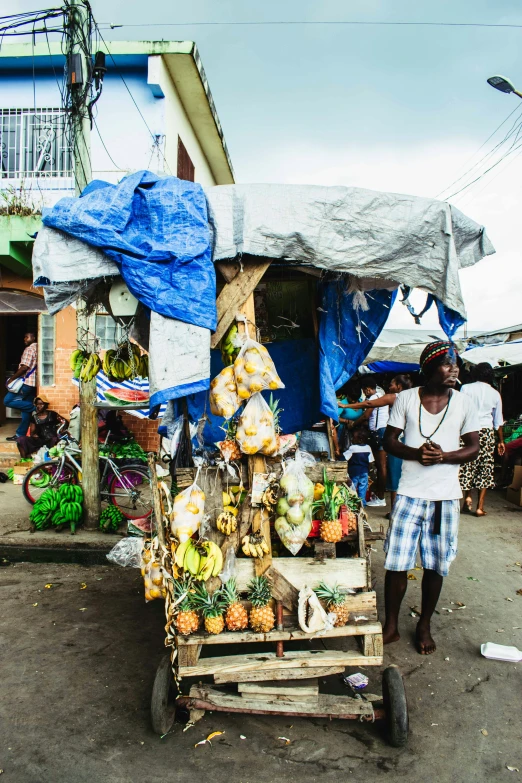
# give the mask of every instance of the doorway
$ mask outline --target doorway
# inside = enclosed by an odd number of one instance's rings
[[[2,390],[4,390],[6,381],[18,368],[24,348],[23,336],[29,331],[38,336],[38,313],[12,315],[0,314],[0,380],[2,384]],[[3,391],[0,400],[0,423],[4,424],[12,418],[14,423],[15,419],[20,418],[20,412],[9,409],[9,419],[6,414],[6,409],[3,403]]]

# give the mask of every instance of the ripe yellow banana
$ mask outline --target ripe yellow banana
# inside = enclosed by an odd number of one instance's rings
[[[189,539],[184,542],[180,544],[177,548],[175,552],[175,562],[178,567],[181,568],[183,567],[185,554],[190,545],[193,543],[191,539]]]

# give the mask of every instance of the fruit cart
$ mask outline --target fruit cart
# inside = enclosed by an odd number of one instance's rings
[[[370,547],[365,537],[364,512],[358,513],[355,528],[335,543],[310,538],[297,558],[284,551],[273,552],[274,516],[266,512],[258,498],[254,503],[256,480],[270,475],[277,488],[282,472],[281,458],[255,453],[247,457],[243,449],[242,460],[234,463],[241,473],[240,486],[247,491],[232,529],[222,521],[216,525],[230,481],[223,467],[204,467],[197,477],[195,468],[178,469],[176,483],[181,491],[197,482],[205,496],[205,508],[214,522],[204,535],[220,549],[220,568],[205,574],[205,594],[222,588],[217,576],[231,548],[239,555],[233,564],[237,601],[253,613],[252,603],[243,597],[255,577],[267,576],[271,594],[270,609],[275,621],[268,631],[260,626],[220,632],[219,628],[211,633],[188,620],[186,627],[174,621],[183,594],[174,592],[167,602],[167,644],[173,651],[162,660],[156,674],[151,703],[153,730],[162,735],[171,729],[177,709],[187,709],[193,722],[204,716],[205,710],[353,719],[364,721],[386,720],[389,740],[395,746],[405,745],[408,733],[408,713],[402,678],[397,666],[384,669],[381,695],[372,694],[341,696],[319,692],[319,679],[344,672],[346,668],[383,665],[382,629],[377,617],[376,592],[372,589]],[[323,584],[336,585],[342,592],[345,624],[325,628],[318,634],[305,632],[297,616],[301,590]],[[256,321],[252,291],[269,264],[255,264],[246,268],[237,287],[230,281],[218,297],[218,330],[212,341],[216,346],[238,311],[252,324]],[[165,502],[170,502],[155,488],[155,516],[160,522],[157,533],[165,567],[170,559],[176,576],[175,554],[169,534]],[[327,461],[308,466],[305,471],[309,483],[346,482],[346,462]],[[328,649],[328,643],[321,649],[296,649],[315,639],[336,639],[354,637],[359,649]],[[241,557],[241,551],[248,553],[248,540],[263,544],[264,550],[251,557]],[[248,653],[227,654],[230,645],[247,645]],[[370,534],[370,539],[382,538],[382,533]],[[211,617],[216,615],[207,596]],[[262,645],[263,652],[255,652],[255,645]]]

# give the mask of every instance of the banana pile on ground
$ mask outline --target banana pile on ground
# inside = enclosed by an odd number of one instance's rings
[[[93,379],[102,367],[101,359],[97,353],[90,353],[77,349],[71,354],[70,361],[70,366],[75,378],[85,382]]]
[[[270,552],[270,547],[262,534],[258,532],[246,535],[242,540],[242,551],[246,556],[256,558],[261,558]]]
[[[123,342],[114,349],[107,350],[103,359],[102,365],[104,373],[108,376],[110,380],[118,381],[129,380],[139,376],[143,378],[148,378],[149,371],[148,358],[147,354],[141,354],[141,350],[137,344],[128,342]]]
[[[215,543],[211,541],[204,541],[196,542],[191,538],[179,545],[175,552],[175,562],[177,567],[181,570],[190,574],[198,581],[205,581],[213,576],[218,576],[223,567],[223,556],[220,547]]]
[[[112,533],[117,531],[124,518],[123,514],[117,506],[109,505],[101,512],[99,523],[100,530],[105,533]]]
[[[75,533],[76,527],[82,520],[83,512],[82,508],[83,498],[83,492],[81,486],[64,483],[57,490],[52,488],[46,489],[35,503],[30,515],[30,520],[35,530],[42,530],[52,525],[58,532],[66,525],[70,526],[71,534]]]

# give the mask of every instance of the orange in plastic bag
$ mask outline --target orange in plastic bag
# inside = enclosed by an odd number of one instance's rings
[[[233,366],[226,367],[212,380],[210,385],[211,389],[209,398],[211,411],[214,415],[223,417],[227,419],[231,418],[237,410],[241,403],[241,400],[238,395]]]

